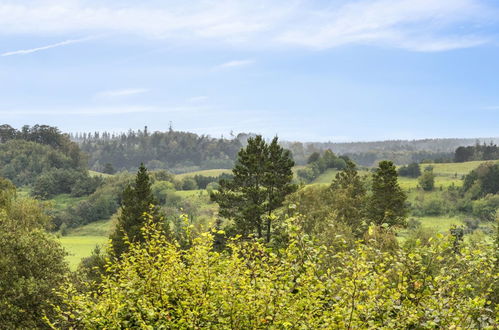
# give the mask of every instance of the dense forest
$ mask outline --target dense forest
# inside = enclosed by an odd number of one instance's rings
[[[167,132],[156,132],[150,133],[145,126],[144,130],[133,131],[131,130],[126,133],[112,134],[107,132],[86,133],[72,135],[72,139],[79,144],[83,152],[89,155],[89,165],[92,170],[103,171],[107,163],[117,170],[134,170],[143,161],[149,169],[168,169],[174,172],[185,172],[202,169],[223,168],[231,168],[241,144],[238,139],[217,139],[206,136],[200,136],[193,133],[173,131],[171,129]]]
[[[483,160],[495,160],[499,159],[499,147],[491,142],[490,144],[481,144],[477,143],[473,146],[462,146],[457,148],[455,152],[454,159],[455,162],[461,162]]]
[[[149,169],[167,169],[175,173],[188,172],[202,169],[231,168],[234,164],[238,150],[245,145],[248,138],[256,136],[255,134],[240,133],[229,138],[214,138],[207,136],[202,136],[192,133],[175,131],[171,129],[166,132],[150,132],[146,127],[142,130],[119,133],[99,132],[70,134],[71,140],[77,142],[85,153],[89,155],[89,168],[98,171],[110,171],[135,170],[138,163],[144,162]],[[455,158],[456,148],[473,146],[477,143],[477,139],[426,139],[424,140],[402,140],[371,142],[336,143],[328,142],[323,143],[313,142],[297,142],[281,141],[281,145],[292,152],[295,162],[300,165],[306,165],[310,156],[315,153],[323,153],[329,149],[337,155],[345,156],[363,166],[374,166],[379,160],[390,159],[397,164],[407,164],[415,162],[452,162]],[[489,138],[480,140],[491,143],[499,139]]]
[[[329,150],[307,149],[302,165],[298,165],[291,147],[275,138],[269,141],[258,135],[242,134],[229,140],[210,138],[182,132],[150,133],[146,130],[126,135],[97,135],[74,138],[51,126],[24,126],[20,131],[4,124],[0,129],[0,324],[6,328],[214,328],[225,329],[294,328],[475,328],[494,329],[499,319],[499,162],[444,163],[413,163],[397,167],[392,160],[383,160],[368,168],[360,166],[352,158]],[[111,242],[89,250],[75,265],[68,265],[67,253],[60,242],[80,245],[82,231]],[[131,167],[120,167],[123,163],[86,156],[80,146],[97,154],[115,143],[130,151],[126,158]],[[162,168],[171,166],[180,171],[203,168],[219,154],[231,170],[201,171],[177,175]],[[158,158],[151,154],[139,155],[142,150],[164,150],[165,142],[172,146],[173,162],[148,169]],[[102,173],[88,171],[87,158],[91,164],[103,164]],[[199,147],[204,155],[191,162],[189,156]],[[151,149],[153,135],[161,142]],[[181,144],[190,142],[186,150]]]

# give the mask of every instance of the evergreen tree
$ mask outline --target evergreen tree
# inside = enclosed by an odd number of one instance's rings
[[[127,246],[124,240],[125,234],[130,242],[143,241],[141,230],[146,220],[145,213],[149,214],[152,218],[154,222],[158,222],[162,221],[159,209],[156,205],[158,204],[151,190],[151,183],[149,175],[145,166],[141,164],[138,171],[134,185],[128,185],[123,192],[121,207],[121,211],[115,231],[110,237],[112,241],[114,251],[117,257],[127,250]]]
[[[398,225],[405,225],[405,221],[408,211],[406,204],[407,197],[401,188],[398,183],[398,174],[392,161],[381,161],[372,178],[372,193],[369,204],[368,211],[368,216],[375,224],[380,225],[385,223],[391,226]]]
[[[271,213],[276,209],[281,206],[286,196],[296,190],[296,186],[291,183],[293,176],[292,168],[294,164],[290,150],[284,150],[278,143],[278,139],[276,136],[272,141],[268,148],[268,153],[264,180],[268,198],[266,206],[267,206],[266,241],[269,242],[271,233]]]
[[[221,180],[218,192],[212,193],[211,198],[220,205],[220,215],[233,220],[236,232],[244,236],[256,232],[258,239],[264,237],[270,242],[271,229],[270,214],[277,208],[281,206],[286,195],[294,191],[296,187],[291,183],[293,174],[291,170],[294,165],[290,152],[279,146],[277,136],[269,146],[259,134],[258,136],[248,139],[248,145],[239,152],[237,161],[233,171],[233,178],[229,180]],[[263,222],[264,214],[268,216],[265,226]]]
[[[366,203],[366,190],[364,181],[358,174],[355,163],[351,161],[346,161],[346,168],[337,174],[330,187],[333,211],[335,210],[337,219],[342,222],[350,226],[355,234],[359,236],[365,231],[365,227],[363,223],[365,219]]]
[[[424,191],[431,191],[434,189],[435,183],[435,175],[433,172],[433,168],[429,167],[425,169],[423,173],[418,179],[419,184]]]

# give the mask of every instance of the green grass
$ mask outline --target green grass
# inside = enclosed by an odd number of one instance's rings
[[[335,169],[329,169],[327,170],[316,178],[312,183],[325,183],[330,184],[333,180],[335,177],[335,176],[339,171]]]
[[[69,230],[67,236],[103,236],[107,237],[109,235],[111,228],[111,220],[102,220],[94,222],[89,224]]]
[[[73,205],[80,201],[85,199],[87,197],[73,197],[69,194],[61,194],[56,196],[55,196],[51,199],[47,201],[51,203],[52,203],[54,209],[58,210],[62,210],[68,208],[68,207]]]
[[[100,176],[106,178],[106,177],[110,177],[113,175],[109,174],[103,173],[95,171],[89,170],[89,174],[91,177]]]
[[[196,175],[199,175],[211,177],[217,177],[222,174],[231,174],[233,170],[227,169],[212,169],[208,170],[203,170],[191,172],[184,173],[176,175],[176,178],[181,179],[185,178],[186,177],[192,177]]]
[[[478,166],[487,161],[470,161],[472,162],[454,163],[445,163],[425,164],[421,164],[421,168],[423,171],[426,166],[432,166],[433,170],[436,175],[441,176],[453,177],[457,175],[457,179],[460,179],[461,176],[467,174],[471,171],[478,167]],[[492,162],[499,163],[499,161],[490,161]]]
[[[439,217],[433,217],[427,216],[429,217],[412,217],[420,221],[421,221],[422,227],[428,228],[432,228],[441,233],[448,232],[450,228],[454,225],[461,225],[463,224],[462,220],[458,217],[443,216]]]
[[[201,194],[206,194],[207,196],[208,192],[206,190],[202,189],[199,189],[195,190],[179,190],[174,193],[177,195],[185,198],[186,197],[198,196]]]
[[[76,269],[82,258],[90,256],[92,252],[96,245],[102,245],[107,243],[108,238],[105,236],[65,236],[58,239],[69,254],[66,259],[69,263],[71,269],[74,270]]]

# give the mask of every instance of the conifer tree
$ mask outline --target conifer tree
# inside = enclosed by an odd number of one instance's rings
[[[269,146],[259,134],[253,138],[249,138],[247,147],[240,150],[236,164],[233,170],[233,178],[229,180],[221,180],[218,192],[212,193],[211,198],[220,205],[220,215],[233,220],[236,233],[245,236],[256,232],[257,237],[270,241],[271,229],[270,213],[281,206],[285,196],[297,188],[291,183],[293,175],[291,170],[294,165],[290,152],[279,146],[277,136]],[[264,215],[268,216],[264,225]]]
[[[159,209],[156,205],[158,204],[152,193],[150,177],[143,163],[141,164],[137,173],[136,178],[134,183],[127,186],[123,192],[121,207],[121,211],[115,231],[111,236],[114,252],[117,257],[127,250],[127,246],[124,240],[125,234],[130,242],[143,241],[141,230],[146,220],[145,213],[152,217],[154,222],[158,222],[162,221]]]
[[[368,213],[368,217],[377,225],[387,224],[390,226],[401,225],[405,225],[405,221],[408,211],[406,204],[407,197],[401,188],[398,183],[398,174],[392,161],[381,161],[372,177],[372,194],[369,202]]]
[[[346,168],[336,174],[335,178],[330,186],[332,206],[336,213],[336,216],[338,220],[350,226],[356,235],[361,235],[366,228],[362,225],[365,219],[366,207],[366,190],[364,181],[358,174],[355,163],[349,160],[346,163]]]

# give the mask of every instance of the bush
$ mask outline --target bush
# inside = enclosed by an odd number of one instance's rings
[[[472,202],[472,211],[473,215],[483,221],[494,221],[495,219],[496,211],[499,210],[499,195],[493,195],[489,194],[483,198]]]
[[[119,261],[109,265],[100,287],[89,292],[77,292],[69,282],[61,287],[64,303],[60,308],[58,317],[52,319],[52,327],[57,328],[187,328],[247,329],[262,328],[416,328],[493,328],[496,323],[497,312],[489,299],[498,277],[495,267],[494,246],[486,243],[479,244],[477,248],[468,248],[464,242],[457,254],[453,253],[453,238],[439,236],[425,244],[417,244],[411,249],[396,248],[388,253],[366,244],[357,244],[350,250],[340,252],[329,250],[327,246],[316,246],[310,239],[295,232],[290,220],[290,244],[276,254],[257,242],[229,241],[229,251],[217,252],[213,250],[214,238],[209,232],[196,237],[186,236],[191,243],[187,249],[181,250],[178,244],[168,241],[158,228],[149,225],[144,228],[145,244],[133,243]]]

